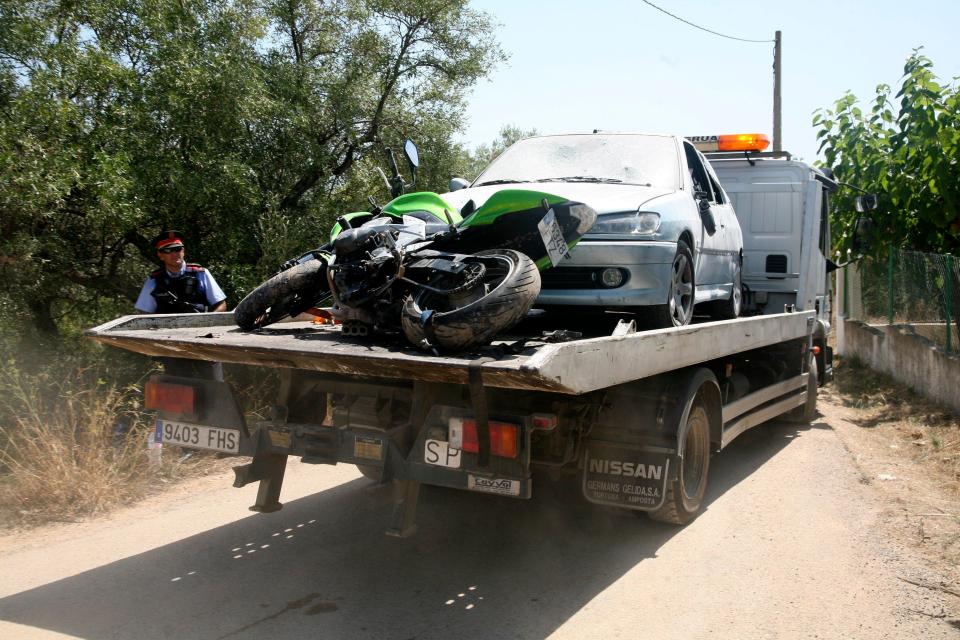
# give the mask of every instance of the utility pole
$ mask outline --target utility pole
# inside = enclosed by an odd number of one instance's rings
[[[774,76],[773,119],[773,152],[778,153],[782,152],[781,131],[781,31],[777,30],[775,34],[774,60],[773,64]]]

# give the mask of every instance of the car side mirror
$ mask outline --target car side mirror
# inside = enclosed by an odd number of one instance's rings
[[[855,221],[851,245],[854,252],[863,254],[868,251],[872,245],[875,234],[875,221],[870,217],[858,217]]]
[[[465,179],[457,177],[450,180],[448,187],[450,192],[452,192],[468,187],[470,183]]]
[[[877,209],[878,205],[878,199],[876,194],[867,193],[856,196],[855,201],[855,208],[858,213],[866,213]]]
[[[716,222],[712,211],[709,204],[706,200],[701,200],[698,206],[700,215],[704,228],[710,236],[714,235],[716,231]]]

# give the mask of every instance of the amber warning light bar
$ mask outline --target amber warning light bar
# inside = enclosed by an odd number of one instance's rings
[[[769,139],[765,134],[755,133],[735,134],[700,136],[690,136],[686,137],[700,152],[725,152],[748,151],[760,152],[767,148],[770,143]]]

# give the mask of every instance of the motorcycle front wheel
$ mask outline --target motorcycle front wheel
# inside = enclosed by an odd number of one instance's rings
[[[429,284],[434,288],[446,288],[456,291],[450,294],[443,294],[425,289],[419,289],[405,299],[401,319],[403,332],[410,342],[419,346],[426,341],[429,345],[449,351],[461,350],[489,343],[495,335],[506,330],[524,318],[536,299],[541,285],[539,272],[530,257],[513,250],[497,249],[478,252],[465,258],[464,262],[478,262],[484,266],[483,274],[469,289],[457,288],[454,283],[444,283],[443,277]]]
[[[289,316],[294,316],[305,311],[327,296],[329,289],[326,277],[326,264],[323,260],[313,259],[296,265],[273,276],[248,294],[238,305],[234,311],[235,322],[242,330],[249,331],[266,326]]]

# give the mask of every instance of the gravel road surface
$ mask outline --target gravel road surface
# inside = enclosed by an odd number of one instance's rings
[[[389,639],[782,638],[960,638],[956,609],[960,599],[927,585],[942,584],[942,576],[883,530],[884,499],[855,463],[856,454],[832,420],[839,408],[821,400],[822,417],[810,425],[771,423],[748,432],[712,460],[708,504],[700,518],[682,529],[584,503],[574,483],[535,483],[533,500],[521,501],[428,487],[421,491],[417,536],[402,541],[382,535],[391,513],[389,490],[375,488],[353,468],[289,464],[283,493],[284,509],[272,514],[249,513],[257,486],[233,489],[229,472],[176,485],[147,502],[88,522],[59,524],[0,536],[0,638],[260,639],[269,638]]]

